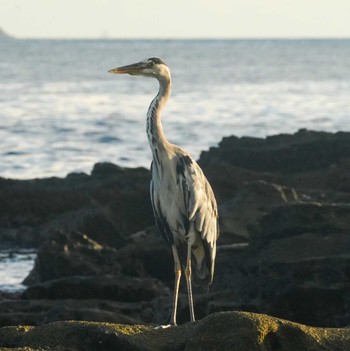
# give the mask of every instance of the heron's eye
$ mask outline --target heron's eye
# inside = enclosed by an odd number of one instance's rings
[[[148,63],[148,67],[154,67],[155,63],[153,61],[149,61]]]

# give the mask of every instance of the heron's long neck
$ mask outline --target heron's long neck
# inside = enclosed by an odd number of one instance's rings
[[[159,91],[157,95],[153,100],[150,105],[147,114],[147,133],[148,139],[153,155],[154,155],[160,151],[166,150],[169,144],[169,143],[164,134],[161,122],[161,111],[167,102],[170,95],[171,89],[171,81],[170,77],[166,79],[159,79]]]

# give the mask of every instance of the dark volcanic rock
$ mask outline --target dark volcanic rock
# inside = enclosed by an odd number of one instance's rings
[[[260,172],[266,172],[297,173],[325,169],[345,158],[350,158],[350,133],[342,132],[336,133],[316,132],[303,129],[294,134],[290,135],[284,134],[268,137],[264,139],[247,137],[238,138],[233,136],[225,138],[221,141],[218,148],[213,148],[208,152],[203,152],[200,159],[202,165],[215,162],[232,164],[237,167]]]
[[[147,278],[135,278],[120,276],[105,275],[103,276],[73,276],[49,281],[30,287],[22,294],[22,298],[27,299],[91,299],[114,300],[125,302],[136,302],[149,301],[165,293],[169,295],[169,291],[161,284],[159,280]]]
[[[233,136],[225,138],[220,142],[218,147],[202,153],[199,162],[213,185],[216,195],[221,202],[228,200],[234,196],[244,181],[262,180],[299,189],[330,191],[350,191],[350,133],[342,132],[332,133],[309,131],[304,129],[294,134],[282,134],[261,139],[244,137],[240,138]]]
[[[219,209],[220,215],[220,231],[222,234],[222,238],[220,238],[220,244],[227,243],[232,243],[236,240],[248,241],[250,237],[251,226],[257,226],[257,221],[264,215],[276,207],[283,204],[297,202],[298,196],[294,190],[275,184],[268,183],[264,181],[252,181],[244,183],[234,198],[224,203]]]
[[[27,285],[32,285],[59,278],[74,276],[88,276],[115,275],[120,275],[132,277],[154,277],[163,281],[173,284],[173,261],[171,250],[162,240],[155,227],[151,227],[128,237],[127,244],[118,250],[110,247],[101,245],[84,234],[76,232],[72,232],[68,234],[63,232],[56,232],[41,245],[37,255],[34,267],[29,275],[24,282]]]
[[[314,328],[262,315],[238,312],[227,312],[211,315],[196,323],[188,323],[179,327],[161,328],[145,325],[125,325],[105,323],[92,323],[72,321],[54,323],[36,327],[6,327],[0,329],[0,347],[25,347],[55,350],[84,350],[88,351],[107,350],[143,351],[160,350],[185,350],[189,351],[208,350],[226,351],[230,350],[269,351],[273,350],[294,351],[302,351],[306,350],[323,351],[348,350],[350,346],[350,335],[348,329],[330,329]]]
[[[143,316],[143,310],[147,308],[144,303],[128,303],[109,300],[91,299],[86,300],[82,299],[62,299],[56,300],[50,299],[30,300],[26,299],[16,300],[7,299],[5,300],[0,300],[0,326],[17,325],[38,325],[63,320],[75,320],[103,322],[123,323],[150,322],[145,318],[141,319],[140,316]]]
[[[44,241],[38,252],[34,267],[30,274],[23,282],[27,285],[31,285],[59,278],[73,276],[86,276],[106,274],[117,274],[120,270],[117,258],[117,252],[115,249],[101,245],[84,234],[75,232],[69,234],[62,232],[56,232]]]
[[[164,282],[172,287],[173,283],[174,275],[173,259],[171,249],[163,240],[160,236],[155,226],[148,228],[129,237],[128,244],[118,250],[118,261],[120,264],[121,273],[128,276],[139,277],[143,277],[152,276]]]
[[[173,275],[172,258],[169,251],[164,249],[164,244],[156,233],[154,229],[150,229],[147,234],[140,233],[130,237],[130,244],[119,250],[101,245],[84,234],[74,232],[69,234],[61,232],[56,232],[40,247],[34,268],[25,283],[31,285],[22,295],[22,299],[34,300],[39,307],[41,299],[54,299],[65,304],[68,299],[86,300],[91,299],[104,301],[115,300],[121,302],[141,303],[166,296],[167,306],[171,301],[169,288],[165,287],[158,279],[168,276],[168,280],[164,279],[168,284]],[[164,316],[162,311],[158,312],[153,307],[154,303],[149,303],[147,309],[144,305],[145,312],[137,305],[135,310],[129,309],[123,312],[123,317],[132,320],[147,322],[154,320],[166,321],[169,317],[168,305]],[[51,317],[46,315],[44,307],[41,316],[42,320],[46,321]],[[165,253],[169,255],[163,262],[160,256]],[[167,265],[169,267],[165,274],[161,273]],[[10,306],[14,308],[16,304],[13,300]],[[150,278],[154,272],[154,278]],[[105,313],[102,308],[101,314]],[[68,314],[64,313],[62,318]]]
[[[350,295],[350,234],[349,229],[350,207],[346,205],[292,204],[278,207],[261,219],[261,224],[252,235],[253,240],[249,249],[234,256],[224,252],[218,254],[217,268],[217,276],[214,285],[214,290],[231,289],[235,308],[256,311],[316,326],[331,326],[335,327],[348,325],[350,321],[349,307]],[[232,304],[222,303],[221,308],[232,308]]]
[[[254,245],[266,245],[270,240],[283,238],[309,232],[327,235],[331,235],[335,233],[343,233],[349,235],[350,221],[350,204],[332,204],[310,203],[299,203],[276,207],[268,214],[263,217],[260,222],[260,227],[254,234]]]
[[[128,169],[109,164],[96,164],[91,175],[81,174],[72,174],[63,179],[57,178],[26,180],[16,180],[0,179],[0,239],[3,244],[7,242],[13,245],[37,247],[54,230],[60,229],[68,232],[74,230],[86,233],[93,239],[112,246],[118,246],[124,239],[126,235],[142,229],[153,224],[153,217],[149,196],[149,172],[143,168]]]
[[[214,281],[209,294],[195,287],[195,309],[198,319],[214,312],[234,309],[260,312],[316,326],[345,326],[350,324],[349,304],[350,258],[350,168],[350,133],[325,133],[302,130],[293,135],[280,135],[263,139],[226,137],[218,147],[202,154],[200,162],[214,189],[220,206],[221,235],[219,239]],[[97,164],[90,176],[82,174],[70,175],[63,179],[56,178],[26,181],[15,181],[0,179],[0,240],[19,244],[40,246],[38,256],[33,272],[25,283],[34,285],[22,295],[28,300],[3,297],[0,304],[0,317],[7,305],[5,316],[10,316],[11,307],[19,324],[21,312],[24,322],[39,324],[40,318],[35,319],[32,312],[37,307],[42,322],[67,318],[84,319],[114,321],[108,310],[115,312],[115,318],[128,318],[132,321],[165,323],[169,319],[171,302],[167,287],[173,287],[173,261],[171,251],[162,241],[155,229],[149,198],[149,172],[143,169],[125,169],[109,164]],[[185,283],[180,288],[178,323],[188,321],[188,312]],[[266,350],[278,349],[282,343],[275,331],[267,339]],[[85,302],[88,297],[93,302],[93,312],[86,310]],[[124,310],[112,304],[129,304]],[[76,298],[77,308],[70,302]],[[145,287],[151,281],[150,292]]]

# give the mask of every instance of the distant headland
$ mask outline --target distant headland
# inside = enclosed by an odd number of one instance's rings
[[[12,37],[8,34],[0,27],[0,38],[10,38]]]

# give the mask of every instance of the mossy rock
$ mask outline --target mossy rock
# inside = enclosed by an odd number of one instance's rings
[[[74,351],[79,350],[105,350],[146,351],[177,350],[196,351],[200,350],[263,351],[341,351],[350,350],[350,330],[345,328],[314,328],[264,315],[244,312],[224,312],[213,314],[195,323],[189,323],[176,327],[162,328],[149,325],[128,325],[105,323],[69,321],[57,322],[36,327],[28,326],[22,326],[4,327],[0,329],[0,344],[1,350],[31,351],[36,350]]]

